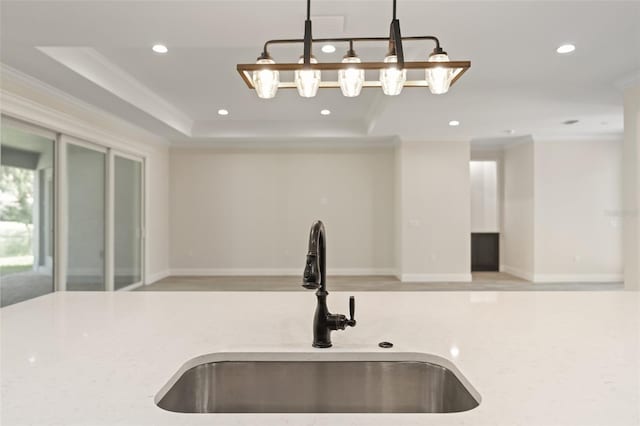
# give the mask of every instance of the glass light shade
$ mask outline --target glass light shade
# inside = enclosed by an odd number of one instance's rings
[[[357,97],[360,93],[364,83],[365,77],[365,70],[354,67],[352,68],[338,70],[338,77],[339,83],[342,93],[345,97]],[[350,56],[343,58],[342,63],[351,63],[356,64],[362,62],[359,58],[354,56]]]
[[[253,72],[252,76],[255,89],[259,98],[268,99],[275,97],[278,89],[279,81],[279,71],[275,70],[258,70]],[[275,61],[271,59],[260,59],[255,63],[260,64],[275,64]]]
[[[406,79],[407,73],[406,69],[399,69],[396,67],[388,67],[380,70],[380,80],[384,94],[392,96],[399,95],[401,92]],[[394,55],[385,56],[384,63],[397,63],[397,57]]]
[[[432,94],[443,94],[448,92],[453,76],[453,69],[441,67],[437,67],[435,68],[430,68],[425,70],[426,79],[430,90]],[[449,62],[449,58],[447,54],[444,53],[440,54],[435,54],[430,56],[428,60],[430,62]]]
[[[319,88],[321,80],[321,70],[304,70],[296,70],[294,73],[294,80],[300,96],[308,98],[315,97]],[[312,56],[310,62],[315,64],[318,61]],[[302,63],[305,61],[301,57],[298,63]]]

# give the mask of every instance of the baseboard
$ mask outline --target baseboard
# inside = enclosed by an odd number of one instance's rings
[[[623,274],[550,274],[537,274],[517,268],[506,265],[501,265],[500,269],[501,271],[535,283],[557,283],[580,282],[599,282],[603,283],[610,282],[621,282],[625,280]]]
[[[293,276],[302,275],[303,267],[294,269],[288,268],[178,268],[169,270],[169,275],[174,276]],[[370,275],[379,276],[394,275],[394,270],[390,268],[337,268],[328,270],[327,274],[331,276],[355,276]]]
[[[116,291],[131,291],[144,285],[142,282],[139,282],[119,289]]]
[[[605,283],[610,282],[612,283],[623,282],[624,278],[623,274],[535,274],[533,282],[538,283],[563,283],[574,282],[587,283],[592,282]]]
[[[165,270],[163,271],[157,272],[152,274],[148,274],[145,278],[145,285],[148,285],[158,281],[167,277],[171,275],[169,270]]]
[[[500,271],[529,281],[534,281],[534,275],[532,272],[528,271],[518,268],[507,265],[500,265]]]
[[[403,282],[472,282],[472,277],[470,273],[462,273],[460,274],[401,274],[399,279]]]

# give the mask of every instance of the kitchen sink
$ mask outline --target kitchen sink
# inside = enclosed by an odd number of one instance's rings
[[[369,353],[316,354],[310,353],[239,353],[235,354],[213,354],[197,358],[185,364],[156,396],[156,404],[165,410],[184,413],[450,413],[471,410],[479,405],[480,396],[450,362],[442,358],[425,354],[393,353],[387,354]]]

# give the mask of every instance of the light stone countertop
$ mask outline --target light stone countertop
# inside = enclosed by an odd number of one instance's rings
[[[315,298],[312,292],[166,292],[56,293],[1,309],[1,425],[27,425],[253,425],[387,425],[588,426],[636,426],[640,424],[640,292],[614,292],[377,292],[355,293],[357,327],[332,333],[334,348],[322,350],[311,348],[311,327]],[[448,414],[180,414],[162,410],[154,404],[154,397],[184,363],[198,356],[220,352],[306,352],[335,354],[342,352],[384,352],[376,344],[384,339],[396,344],[391,351],[429,353],[449,359],[481,395],[480,406],[468,412]],[[346,313],[350,293],[330,292],[329,305],[333,312]]]

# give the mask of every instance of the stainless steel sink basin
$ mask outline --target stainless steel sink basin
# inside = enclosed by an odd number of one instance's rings
[[[166,410],[185,413],[446,413],[467,411],[479,405],[479,396],[452,364],[441,358],[424,354],[372,354],[350,353],[327,355],[288,353],[284,354],[214,354],[196,359],[186,364],[160,392],[156,398],[157,405]]]

